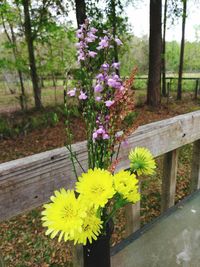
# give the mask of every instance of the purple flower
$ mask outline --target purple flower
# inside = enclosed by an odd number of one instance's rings
[[[109,139],[109,135],[106,133],[103,134],[103,139],[105,140]]]
[[[97,37],[98,36],[95,36],[92,32],[88,32],[86,39],[85,37],[86,42],[90,43],[95,41]]]
[[[95,28],[93,27],[92,26],[90,30],[94,35],[97,31],[98,32],[99,31]]]
[[[98,93],[96,92],[101,92],[103,89],[102,85],[98,84],[97,84],[94,89],[95,92]]]
[[[107,100],[106,102],[105,100],[106,107],[111,107],[114,103],[116,101],[112,100]]]
[[[98,96],[94,99],[98,102],[100,102],[102,98],[103,97]]]
[[[123,44],[121,40],[119,38],[115,38],[115,41],[118,46],[122,45]]]
[[[79,97],[80,100],[86,100],[87,99],[87,95],[82,91],[81,90]]]
[[[94,132],[93,135],[93,140],[97,139],[98,137],[98,136],[97,132]]]
[[[105,37],[100,39],[102,40],[99,42],[99,47],[97,48],[98,50],[106,48],[109,46],[109,40],[107,36],[103,36]]]
[[[88,51],[88,53],[89,57],[95,58],[94,57],[98,54],[96,52],[92,51]]]
[[[104,75],[101,73],[100,73],[95,77],[100,81],[104,81]]]
[[[85,56],[83,51],[79,51],[78,62],[83,61],[85,60]]]
[[[116,74],[112,77],[116,80],[120,80],[118,75]]]
[[[104,134],[105,134],[105,131],[103,127],[101,125],[97,131],[96,131],[98,135],[101,134],[99,135]]]
[[[76,92],[76,88],[73,89],[67,92],[68,95],[72,97],[75,96]]]
[[[77,38],[81,39],[82,37],[83,39],[83,34],[82,29],[78,29],[76,33]]]
[[[114,62],[112,65],[113,68],[119,70],[120,64],[119,62]]]
[[[81,45],[81,43],[79,42],[74,45],[77,47],[75,48],[80,49]]]
[[[117,86],[116,85],[116,81],[114,79],[110,78],[109,78],[107,82],[108,86],[113,87]]]
[[[101,65],[101,67],[104,71],[108,71],[109,69],[109,64],[107,63],[105,63]]]

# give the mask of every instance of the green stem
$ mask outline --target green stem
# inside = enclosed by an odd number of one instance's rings
[[[72,151],[71,146],[71,144],[69,148],[69,145],[67,148],[69,151],[71,155],[76,161],[84,173],[86,172],[78,159],[75,152]]]
[[[73,154],[71,150],[71,143],[70,145],[66,145],[66,147],[70,153],[70,157],[72,164],[74,173],[76,177],[76,178],[78,182],[78,176],[75,165],[74,158]]]

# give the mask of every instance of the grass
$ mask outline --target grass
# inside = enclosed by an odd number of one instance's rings
[[[16,85],[12,84],[12,89],[14,93],[12,95],[9,89],[6,85],[6,84],[1,81],[0,84],[0,111],[6,109],[6,110],[10,108],[11,110],[15,110],[20,108],[19,102],[20,90]],[[42,88],[42,102],[44,106],[62,104],[63,102],[63,92],[64,88],[62,84],[62,80],[58,80],[56,90],[55,89],[50,81],[46,81],[44,86],[46,87]],[[27,100],[28,109],[34,107],[34,100],[33,96],[32,87],[30,81],[26,81],[25,84],[25,89]]]
[[[20,108],[19,102],[20,90],[18,85],[11,83],[10,82],[9,87],[16,93],[11,94],[6,83],[0,81],[0,112],[4,110],[15,110]],[[44,80],[44,88],[42,88],[42,102],[45,107],[50,105],[52,106],[63,103],[63,90],[64,88],[62,79],[57,80],[57,84],[56,91],[51,80]],[[34,101],[32,89],[31,81],[28,80],[24,82],[27,99],[28,108],[34,107]],[[193,93],[196,85],[196,80],[183,80],[183,84],[182,87],[184,92],[189,92]],[[134,90],[142,90],[146,91],[147,83],[147,79],[141,79],[143,80],[136,79],[134,83]],[[186,73],[182,76],[186,77],[195,78],[200,77],[200,73]],[[177,89],[177,80],[172,80],[171,85],[170,91],[174,93]],[[168,76],[173,77],[178,77],[174,74],[168,74]],[[147,75],[140,75],[139,77],[147,78]],[[74,81],[70,81],[70,86],[73,86]]]

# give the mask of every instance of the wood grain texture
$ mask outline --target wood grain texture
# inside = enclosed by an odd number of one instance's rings
[[[5,220],[41,205],[47,201],[54,190],[62,187],[69,188],[73,187],[75,180],[69,154],[66,148],[57,149],[38,154],[24,158],[0,164],[0,221]],[[121,148],[119,154],[120,162],[117,169],[125,169],[129,167],[128,155],[131,149],[137,146],[144,146],[151,150],[155,157],[166,153],[184,145],[200,139],[200,111],[194,112],[139,127],[128,139],[129,145]],[[73,150],[77,152],[79,160],[85,169],[87,169],[87,149],[85,141],[73,145]],[[81,174],[81,169],[78,167],[78,173]]]
[[[198,140],[194,142],[193,149],[192,163],[191,170],[191,191],[193,192],[200,188],[200,140]]]
[[[169,208],[173,206],[175,202],[176,182],[177,173],[178,161],[178,151],[177,149],[167,153],[164,155],[163,168],[162,190],[161,199],[161,208],[162,212],[166,211]]]
[[[125,216],[126,220],[125,229],[125,237],[127,237],[140,228],[140,201],[133,205],[132,204],[128,204],[125,208]]]

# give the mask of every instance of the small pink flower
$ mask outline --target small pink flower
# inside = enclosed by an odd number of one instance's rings
[[[123,44],[121,40],[119,38],[115,38],[115,41],[118,46],[122,45]]]
[[[105,100],[106,107],[111,107],[114,103],[116,101],[112,100],[107,100],[106,102]]]
[[[78,29],[76,33],[77,38],[81,39],[82,37],[83,39],[83,33],[81,29]]]
[[[103,139],[105,140],[109,139],[109,135],[106,133],[104,134],[103,135]]]
[[[107,82],[108,86],[113,87],[115,87],[116,83],[116,81],[114,79],[110,78],[109,78]]]
[[[118,70],[119,70],[120,64],[119,62],[114,62],[112,65],[112,67]]]
[[[84,61],[85,59],[84,53],[82,52],[80,52],[78,58],[79,63],[80,61]]]
[[[100,81],[104,81],[104,75],[101,73],[100,73],[95,77]]]
[[[106,35],[104,38],[103,37],[99,43],[99,48],[98,46],[99,51],[101,49],[107,48],[109,45],[108,38]]]
[[[97,53],[93,51],[89,51],[89,54],[88,52],[89,57],[90,57],[94,58],[97,54]]]
[[[97,139],[98,137],[98,136],[97,132],[94,132],[93,135],[93,140]]]
[[[102,85],[98,84],[97,84],[94,89],[95,92],[101,92],[103,89]]]
[[[75,96],[76,92],[76,88],[73,89],[67,92],[68,95],[72,97]]]
[[[100,102],[102,98],[101,96],[98,96],[94,99],[98,102]]]
[[[85,93],[81,91],[79,97],[80,100],[86,100],[87,99],[87,95]]]
[[[104,65],[103,63],[101,67],[104,71],[108,71],[109,69],[109,64],[107,63],[104,63]]]
[[[97,133],[98,134],[105,134],[105,130],[101,127],[96,131]]]
[[[90,30],[94,35],[97,31],[98,32],[99,31],[95,28],[93,27],[92,26]]]

